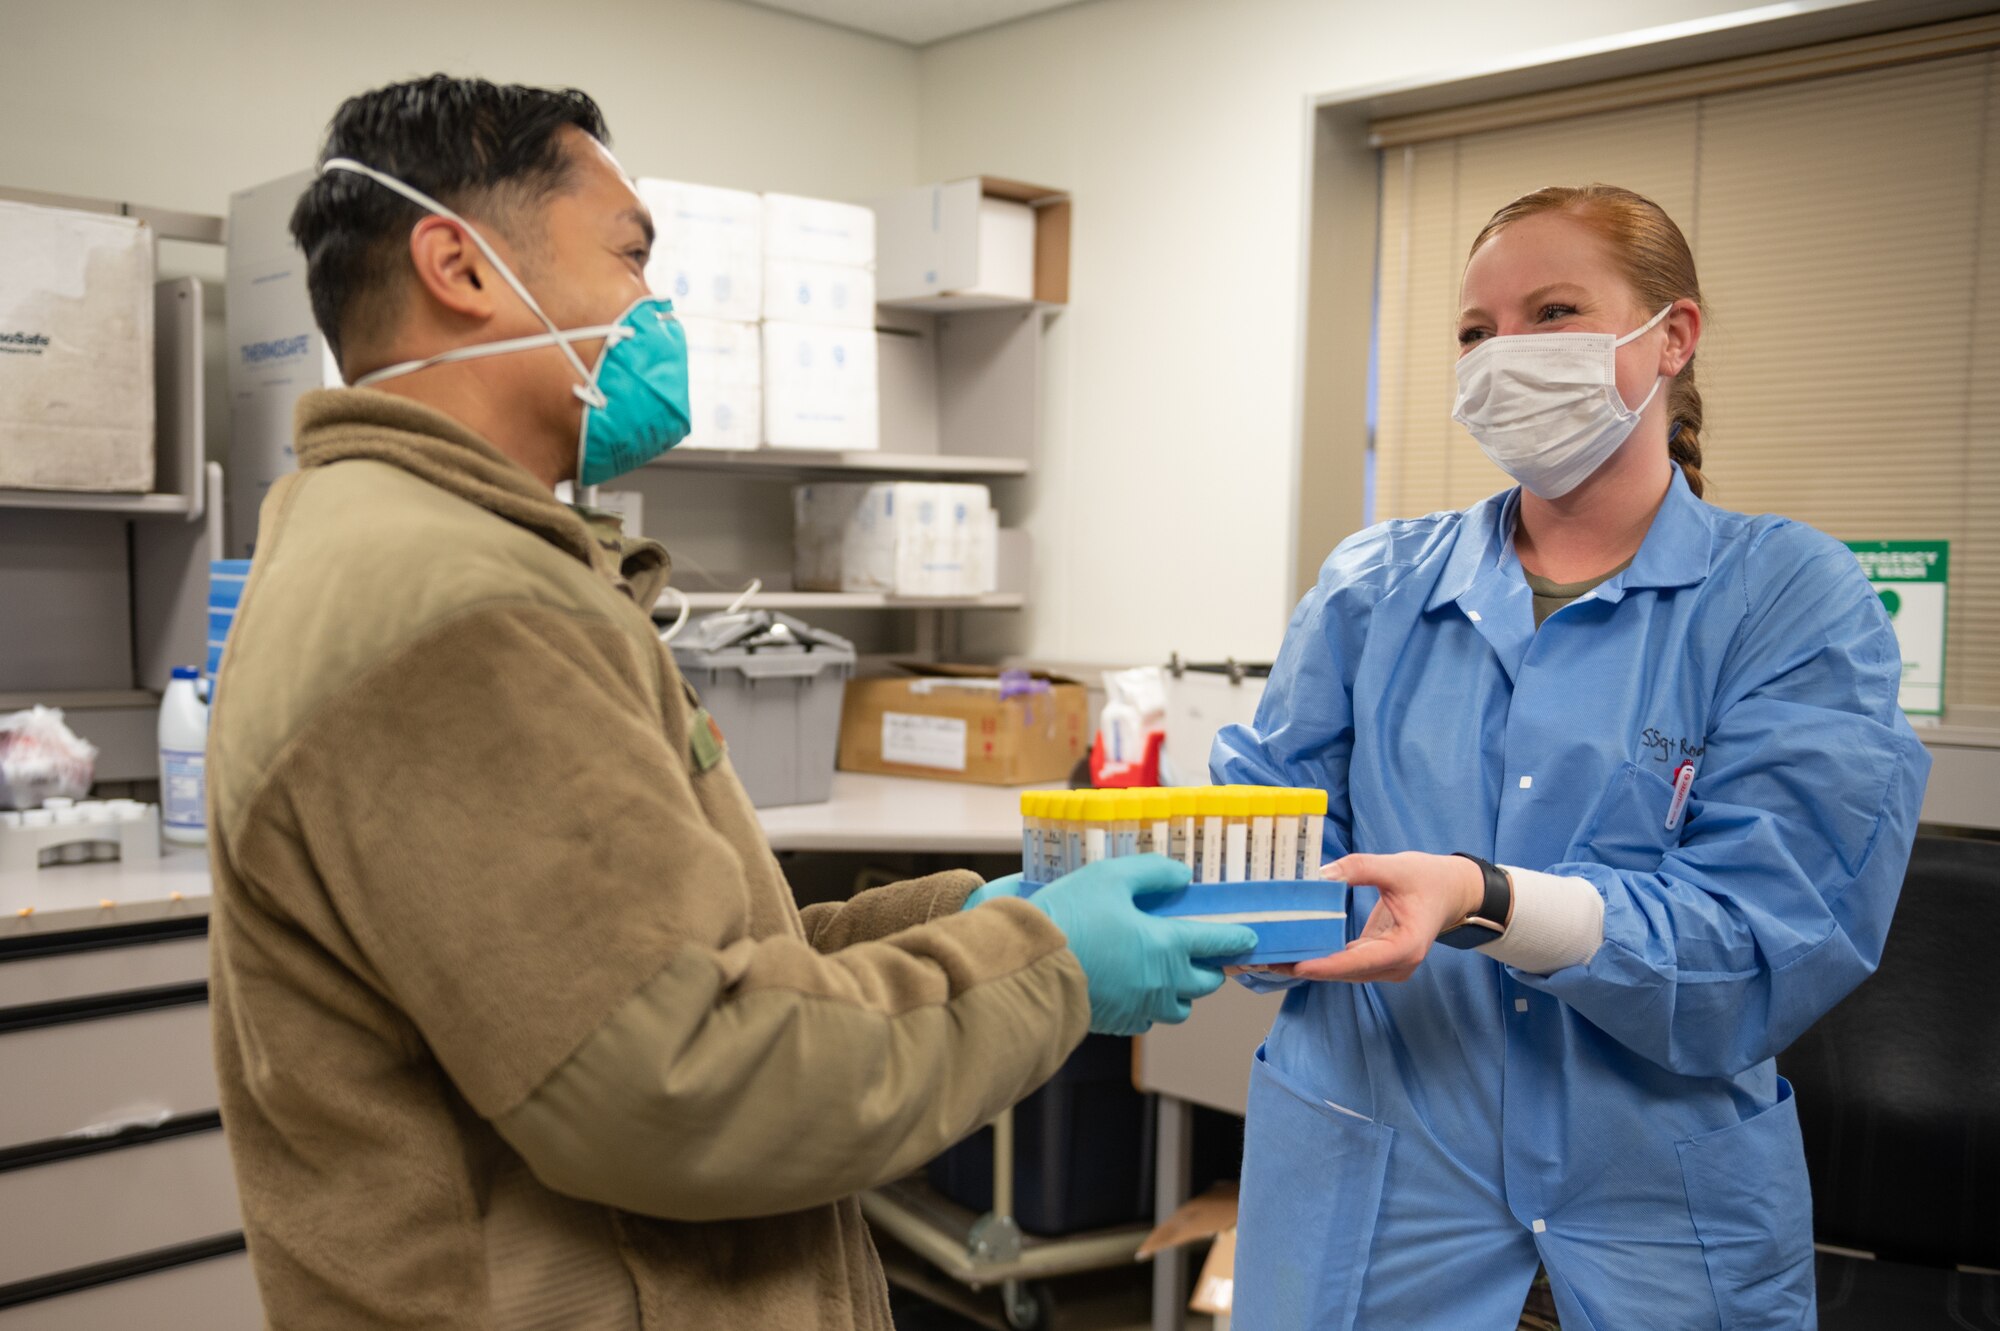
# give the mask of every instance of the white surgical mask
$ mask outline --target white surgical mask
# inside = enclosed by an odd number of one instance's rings
[[[1458,393],[1453,417],[1471,432],[1489,458],[1527,489],[1545,500],[1563,497],[1595,472],[1628,438],[1659,389],[1660,377],[1638,407],[1627,409],[1616,384],[1616,349],[1650,332],[1672,308],[1671,303],[1640,328],[1619,338],[1607,333],[1571,332],[1488,337],[1457,362]]]

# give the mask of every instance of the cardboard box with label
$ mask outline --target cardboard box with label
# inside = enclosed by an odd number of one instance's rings
[[[0,488],[143,493],[152,490],[155,475],[154,268],[152,231],[129,218],[0,201],[0,438]]]
[[[866,592],[929,597],[979,596],[996,590],[998,527],[989,489],[985,485],[924,482],[816,483],[795,487],[795,584],[800,590]]]
[[[1065,780],[1085,752],[1090,730],[1086,687],[1066,678],[1036,673],[1029,678],[1027,692],[1019,691],[1022,681],[985,667],[904,663],[899,676],[853,680],[847,686],[839,749],[839,768],[844,771],[1010,786]]]
[[[306,259],[292,239],[288,223],[301,195],[313,182],[316,174],[308,169],[232,193],[229,204],[225,315],[230,403],[230,441],[228,466],[230,550],[243,557],[253,551],[262,504],[273,484],[295,471],[294,412],[298,399],[307,391],[341,386],[341,372],[315,320],[306,279]],[[380,189],[370,183],[356,188]]]
[[[876,260],[876,218],[872,209],[862,205],[773,193],[763,196],[763,251],[765,259],[792,260],[872,269]]]
[[[921,301],[942,308],[973,308],[1035,301],[1059,305],[1068,301],[1069,197],[1053,189],[992,177],[974,177],[902,191],[875,201],[881,256],[878,268],[878,294],[883,302]]]

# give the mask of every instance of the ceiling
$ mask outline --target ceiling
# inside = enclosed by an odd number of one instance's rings
[[[762,7],[781,10],[830,24],[885,37],[917,47],[1076,3],[1081,0],[745,0]]]

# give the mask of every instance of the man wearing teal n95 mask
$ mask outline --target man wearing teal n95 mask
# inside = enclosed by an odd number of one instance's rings
[[[1186,871],[1158,857],[1095,865],[1027,900],[961,871],[867,891],[847,902],[797,910],[713,723],[658,642],[649,612],[669,573],[665,551],[556,500],[558,483],[601,484],[684,438],[690,420],[685,339],[642,279],[654,233],[587,96],[436,76],[351,98],[333,119],[316,178],[293,213],[317,320],[353,388],[308,394],[297,410],[297,473],[273,487],[219,685],[209,750],[216,1065],[250,1253],[273,1327],[625,1330],[669,1326],[889,1329],[887,1290],[853,1193],[910,1171],[1045,1081],[1089,1029],[1128,1034],[1183,1017],[1255,937],[1243,928],[1152,919],[1139,899],[1184,885]]]

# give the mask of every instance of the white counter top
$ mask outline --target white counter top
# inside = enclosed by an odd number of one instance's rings
[[[1007,853],[1020,848],[1019,789],[836,773],[831,803],[760,810],[760,818],[774,850],[931,852],[952,854]],[[211,889],[207,853],[198,849],[169,848],[156,864],[136,866],[102,862],[0,874],[0,940],[207,914]]]
[[[774,850],[895,851],[972,854],[1017,852],[1021,846],[1020,797],[1022,789],[836,772],[829,803],[760,809],[759,817]]]
[[[207,915],[210,892],[209,859],[204,849],[169,847],[155,863],[129,866],[119,862],[79,864],[0,874],[0,940],[135,923]]]

